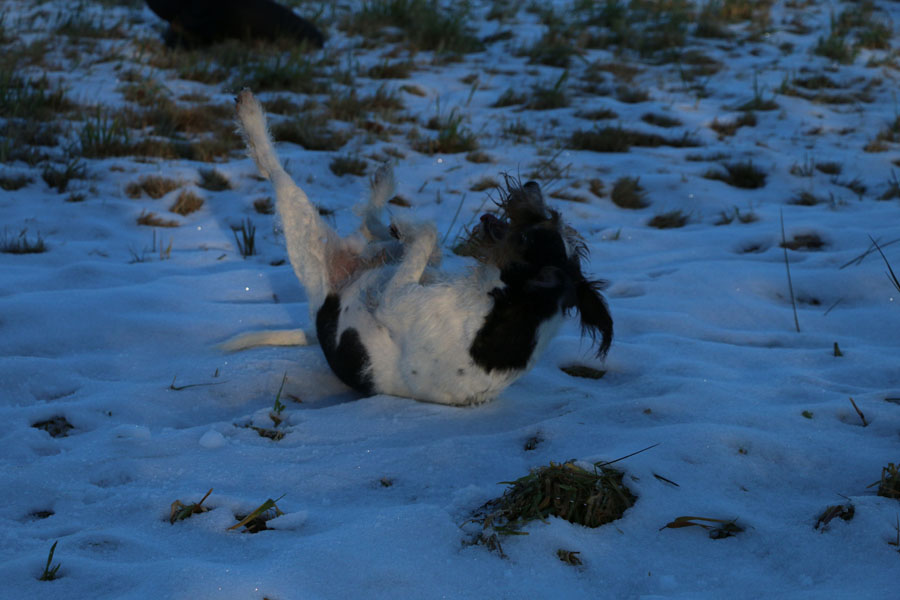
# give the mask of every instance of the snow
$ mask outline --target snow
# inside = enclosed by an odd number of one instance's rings
[[[365,178],[333,176],[327,163],[355,147],[363,157],[389,145],[403,150],[396,167],[399,192],[414,208],[391,207],[396,218],[432,219],[447,236],[446,268],[463,270],[468,262],[448,251],[458,230],[482,211],[486,193],[465,191],[485,175],[525,173],[555,155],[565,174],[544,189],[574,191],[590,202],[551,201],[589,243],[592,273],[611,282],[606,292],[617,334],[605,365],[593,359],[574,322],[568,322],[535,368],[491,403],[466,409],[385,396],[358,398],[331,374],[317,346],[222,353],[216,345],[237,334],[267,328],[310,327],[305,296],[284,259],[283,241],[272,217],[254,213],[252,200],[272,194],[247,158],[237,154],[216,166],[235,186],[227,192],[196,190],[206,201],[201,211],[182,218],[166,212],[178,191],[157,200],[127,198],[124,186],[149,173],[195,183],[202,163],[121,157],[86,161],[89,177],[70,184],[87,199],[73,204],[42,182],[39,167],[6,162],[3,173],[32,175],[34,181],[18,191],[0,191],[0,228],[43,235],[49,251],[30,255],[0,254],[0,490],[0,597],[12,599],[267,598],[274,600],[333,598],[887,598],[896,586],[898,501],[874,495],[882,467],[897,460],[900,398],[900,299],[877,252],[846,266],[879,239],[896,272],[900,266],[900,200],[876,200],[887,188],[899,147],[868,154],[861,149],[895,118],[898,69],[868,64],[886,52],[864,50],[851,65],[837,65],[811,52],[831,16],[850,5],[823,1],[796,10],[779,0],[772,9],[772,30],[759,42],[696,41],[726,66],[709,80],[706,98],[686,89],[673,65],[641,64],[634,86],[650,91],[651,100],[636,105],[574,90],[572,107],[547,111],[490,108],[506,88],[557,80],[560,69],[529,65],[511,50],[542,34],[535,16],[521,9],[513,26],[518,41],[496,43],[460,62],[437,67],[422,52],[410,80],[428,95],[401,97],[421,122],[457,107],[495,164],[468,163],[462,154],[426,156],[413,151],[402,134],[385,143],[361,135],[340,152],[313,152],[285,142],[278,149],[313,201],[334,210],[334,226],[349,233],[357,222],[351,207],[366,193]],[[639,500],[620,520],[593,530],[553,518],[502,540],[505,558],[470,540],[472,512],[533,468],[570,459],[595,463],[657,445],[616,464]],[[116,62],[61,51],[70,41],[60,38],[46,75],[67,84],[72,100],[122,105],[118,76],[142,55],[129,39],[104,40],[95,52],[119,52]],[[580,109],[613,108],[623,126],[677,137],[687,131],[703,143],[697,148],[637,148],[617,154],[558,149],[554,143],[593,123],[575,116]],[[819,104],[778,93],[780,84],[805,69],[868,88],[872,103]],[[28,41],[50,37],[68,2],[3,3],[4,27]],[[701,177],[715,162],[686,160],[719,153],[753,162],[769,174],[765,187],[747,191]],[[160,23],[145,6],[86,3],[83,10],[146,38],[157,36]],[[733,107],[752,98],[754,81],[780,108],[757,113],[759,123],[720,140],[708,124],[738,116]],[[683,515],[737,520],[747,531],[715,541],[699,528],[665,529],[666,523]],[[607,193],[618,176],[638,176],[652,206],[631,212],[611,204]],[[781,218],[787,238],[813,232],[825,241],[823,249],[787,251],[801,332],[795,330],[781,241]],[[281,515],[255,536],[227,529],[267,499],[280,498]],[[819,171],[800,178],[790,170],[811,160],[842,164],[841,182],[857,178],[869,188],[861,197]],[[333,26],[328,50],[367,65],[380,63],[387,48],[360,50]],[[258,256],[242,259],[230,229],[248,215],[257,225]],[[266,439],[249,426],[275,429],[269,415],[285,373],[283,440]],[[224,103],[230,91],[178,79],[158,69],[154,75],[178,93],[200,90]],[[197,503],[211,487],[206,512],[170,525],[171,502]],[[684,228],[661,230],[646,226],[652,215],[678,209],[690,216]],[[143,209],[179,220],[181,227],[153,231],[134,222]],[[813,528],[826,506],[852,502],[856,516]],[[572,378],[558,369],[575,361],[608,370],[600,380]],[[62,415],[74,428],[56,439],[32,424]],[[647,111],[677,117],[684,125],[663,131],[639,120]],[[499,133],[520,118],[538,138],[517,143]],[[51,545],[57,540],[58,580],[38,581]],[[625,60],[594,49],[573,66],[570,83],[589,62]],[[474,23],[485,36],[501,27],[483,19],[490,4],[474,2]],[[787,203],[801,189],[833,200],[809,207]],[[713,224],[735,208],[758,217],[753,223]],[[604,180],[606,198],[569,185],[594,178]],[[892,28],[900,19],[898,3],[874,2]],[[578,552],[584,565],[571,567],[556,557],[558,548]],[[809,34],[788,33],[787,21],[797,15],[812,27]],[[361,94],[381,84],[359,77]],[[459,80],[478,72],[478,88]],[[523,446],[535,434],[542,439],[532,451]]]

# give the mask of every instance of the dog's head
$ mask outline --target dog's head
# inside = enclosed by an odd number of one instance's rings
[[[598,355],[603,356],[608,352],[613,337],[613,324],[605,301],[600,292],[606,282],[585,278],[582,267],[588,256],[587,247],[578,233],[564,222],[558,212],[547,207],[538,183],[530,181],[523,185],[517,180],[507,177],[505,190],[501,189],[498,203],[499,213],[482,215],[480,224],[471,232],[470,241],[476,249],[474,253],[482,260],[496,264],[501,271],[501,278],[512,293],[522,293],[545,301],[558,299],[562,311],[574,309],[579,313],[583,334],[589,335],[598,346]]]

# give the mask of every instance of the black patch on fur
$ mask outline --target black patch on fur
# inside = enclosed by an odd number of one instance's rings
[[[290,9],[271,0],[146,0],[147,5],[161,18],[170,23],[170,30],[166,37],[167,44],[193,46],[204,45],[230,38],[245,40],[290,38],[308,42],[316,47],[322,47],[324,42],[323,34],[310,22],[297,15]]]
[[[563,308],[563,299],[573,294],[573,283],[564,270],[567,262],[564,243],[558,233],[548,229],[537,228],[527,230],[521,234],[525,262],[517,261],[503,268],[500,279],[506,284],[504,288],[494,288],[490,293],[494,300],[494,305],[476,335],[469,352],[475,363],[489,372],[493,370],[520,370],[526,367],[535,349],[537,329],[545,321],[551,318]]]
[[[368,352],[362,343],[358,331],[354,328],[345,328],[338,341],[337,336],[339,315],[341,311],[340,300],[338,294],[329,294],[316,316],[316,330],[320,345],[330,367],[342,382],[363,394],[372,395],[374,386],[370,368],[370,360]]]
[[[577,310],[581,316],[582,333],[590,336],[594,342],[599,334],[601,339],[598,355],[606,355],[612,340],[612,320],[600,291],[604,282],[586,280],[581,269],[582,250],[577,251],[572,257],[567,256],[565,244],[555,225],[557,215],[551,211],[549,220],[538,222],[532,220],[526,228],[513,232],[519,259],[503,267],[500,278],[506,286],[490,291],[494,304],[468,351],[476,364],[489,372],[493,370],[520,370],[526,368],[536,346],[538,329],[542,323],[563,311]],[[529,221],[530,214],[518,215],[519,221]]]

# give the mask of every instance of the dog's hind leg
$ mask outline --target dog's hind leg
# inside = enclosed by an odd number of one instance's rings
[[[250,154],[262,175],[272,182],[276,195],[276,207],[282,221],[289,258],[295,273],[305,288],[311,312],[317,311],[327,296],[353,271],[355,258],[352,250],[320,217],[317,209],[281,165],[269,134],[261,105],[249,90],[245,89],[236,98],[237,117]]]

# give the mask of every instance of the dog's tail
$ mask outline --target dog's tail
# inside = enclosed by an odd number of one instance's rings
[[[289,330],[271,330],[250,332],[238,335],[220,344],[219,348],[225,351],[234,352],[260,346],[304,346],[316,343],[315,336],[307,333],[301,329],[291,329]]]
[[[248,89],[243,89],[236,98],[236,109],[238,121],[249,152],[261,174],[272,182],[276,195],[276,206],[282,221],[289,258],[296,275],[306,290],[311,311],[317,311],[328,294],[335,290],[332,277],[336,269],[330,268],[336,257],[343,257],[347,252],[340,238],[321,218],[316,207],[312,205],[304,192],[293,180],[281,164],[268,131],[262,107],[259,102]]]
[[[250,90],[245,88],[236,97],[236,109],[241,132],[247,146],[249,154],[256,164],[262,176],[269,180],[273,180],[273,174],[283,169],[280,163],[267,128],[266,120],[261,106]]]

